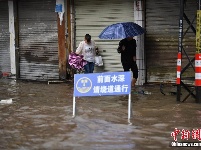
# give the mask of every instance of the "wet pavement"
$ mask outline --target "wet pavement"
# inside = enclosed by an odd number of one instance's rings
[[[10,104],[0,104],[0,149],[5,150],[10,150],[14,149],[21,150],[35,150],[39,149],[58,150],[62,149],[69,150],[150,150],[155,149],[162,150],[169,149],[198,149],[201,147],[186,148],[182,147],[170,147],[170,143],[174,141],[171,134],[175,129],[192,131],[194,129],[200,129],[201,123],[201,105],[196,103],[194,98],[190,97],[183,103],[176,103],[176,87],[171,85],[165,85],[163,89],[166,96],[160,92],[160,84],[137,86],[131,93],[133,116],[129,123],[128,120],[128,100],[126,96],[113,96],[91,97],[84,97],[76,98],[77,106],[77,114],[75,118],[72,118],[73,108],[73,86],[72,82],[55,84],[57,83],[46,84],[47,82],[40,83],[36,82],[17,81],[12,79],[0,79],[0,100],[5,100],[12,98],[13,102]],[[187,140],[182,138],[181,132],[177,137],[179,142],[199,142],[191,137]],[[186,96],[187,92],[183,89],[181,99]],[[152,93],[148,95],[142,94],[142,90]]]

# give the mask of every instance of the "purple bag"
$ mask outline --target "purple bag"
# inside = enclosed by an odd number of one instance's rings
[[[73,53],[70,53],[68,63],[69,61],[69,65],[74,69],[79,70],[83,70],[84,66],[88,63],[82,58],[85,56],[74,53],[76,52],[71,52]]]

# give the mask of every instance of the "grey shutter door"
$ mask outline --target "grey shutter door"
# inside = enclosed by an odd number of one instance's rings
[[[20,66],[20,79],[37,80],[46,80],[59,79],[58,53],[58,45],[57,22],[57,15],[55,11],[56,0],[19,0],[18,4],[19,8],[18,7],[19,13],[19,44]]]
[[[178,0],[168,0],[170,1],[162,0],[158,1],[146,0],[146,30],[145,45],[145,49],[147,65],[147,78],[148,82],[164,82],[162,81],[170,82],[174,82],[175,84],[176,78],[177,57],[178,49],[179,22],[180,5]],[[191,59],[195,56],[195,35],[190,28],[187,33],[184,37],[184,41],[183,45],[186,52]],[[187,0],[185,7],[185,12],[190,21],[192,21],[196,14],[197,7],[196,4],[197,1],[191,1]],[[189,68],[183,76],[194,76],[194,72],[192,68]],[[187,58],[184,53],[183,56],[182,66],[184,66],[188,63]],[[188,26],[188,25],[184,18],[184,33]],[[193,25],[195,26],[196,20]]]
[[[8,1],[0,1],[0,71],[5,72],[6,72],[10,73],[11,71],[10,54],[10,43],[9,26],[9,16],[8,5]]]
[[[95,0],[97,1],[89,0],[76,0],[75,2],[75,6],[76,36],[76,47],[78,47],[80,41],[84,40],[84,37],[87,33],[91,35],[93,40],[95,40],[96,44],[99,48],[101,56],[103,57],[104,65],[103,67],[95,67],[95,72],[110,71],[123,71],[122,64],[121,66],[120,54],[117,53],[117,50],[118,44],[120,40],[103,40],[98,38],[98,36],[104,28],[105,28],[109,25],[120,22],[133,22],[134,20],[134,6],[133,1],[127,0],[121,1],[123,0]]]

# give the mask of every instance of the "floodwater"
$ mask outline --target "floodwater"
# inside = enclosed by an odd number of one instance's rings
[[[63,83],[55,83],[47,84],[47,82],[40,83],[36,82],[17,81],[12,79],[0,79],[0,100],[5,100],[12,98],[13,102],[10,104],[0,104],[0,150],[39,150],[37,149],[59,150],[137,150],[186,149],[186,147],[170,147],[170,143],[175,139],[170,135],[175,129],[192,131],[194,129],[200,129],[201,125],[201,104],[195,103],[195,99],[190,96],[185,102],[176,103],[176,87],[169,85],[164,85],[163,89],[166,95],[163,95],[160,91],[160,84],[138,86],[133,90],[131,95],[132,103],[132,118],[128,122],[128,98],[124,96],[80,97],[76,99],[76,117],[72,119],[73,109],[73,82]],[[199,142],[190,136],[188,141],[182,138],[181,132],[177,137],[177,141],[182,142]],[[151,92],[150,96],[142,94],[142,90]],[[182,88],[182,99],[187,93]],[[193,147],[187,149],[199,149],[201,147]]]

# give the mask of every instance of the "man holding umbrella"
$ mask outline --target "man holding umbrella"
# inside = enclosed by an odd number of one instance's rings
[[[133,77],[131,85],[134,87],[138,77],[138,68],[136,62],[136,40],[132,37],[128,37],[124,39],[119,42],[118,53],[121,53],[121,61],[124,71],[129,71],[131,68],[131,70],[133,73]]]
[[[132,73],[133,71],[132,87],[133,85],[134,87],[138,77],[138,68],[136,62],[136,40],[132,38],[135,36],[137,36],[142,34],[146,31],[141,26],[133,22],[124,22],[120,23],[116,23],[108,26],[100,33],[99,38],[102,39],[124,39],[119,42],[118,52],[121,53],[121,60],[124,71],[128,71],[131,69]]]

